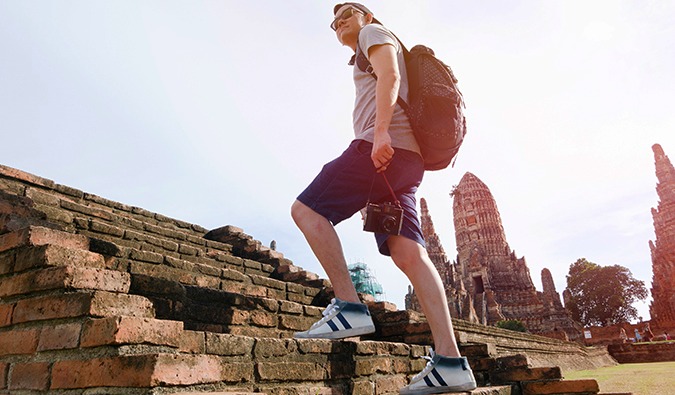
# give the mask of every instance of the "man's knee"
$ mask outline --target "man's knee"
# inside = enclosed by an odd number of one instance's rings
[[[291,215],[295,223],[299,225],[302,220],[306,218],[311,209],[303,203],[298,200],[295,200],[291,207]]]
[[[419,264],[419,262],[423,260],[426,253],[425,249],[415,241],[402,236],[391,236],[387,241],[391,257],[394,262],[399,268],[405,272],[415,265]]]

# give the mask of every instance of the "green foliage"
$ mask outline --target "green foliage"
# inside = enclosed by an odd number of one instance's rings
[[[638,317],[637,309],[632,305],[637,301],[647,299],[648,292],[643,281],[635,279],[629,269],[619,265],[607,266],[601,266],[581,258],[571,265],[567,277],[567,291],[569,296],[566,300],[566,308],[572,313],[572,318],[586,326],[607,326],[627,322]]]
[[[521,332],[528,332],[528,331],[525,325],[521,321],[513,319],[509,319],[511,320],[503,320],[499,321],[494,325],[497,327],[510,330]]]

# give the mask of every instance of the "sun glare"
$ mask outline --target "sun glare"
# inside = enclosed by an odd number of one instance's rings
[[[589,41],[594,42],[602,42],[607,41],[613,38],[615,32],[615,28],[611,25],[603,21],[596,20],[588,23],[584,30],[584,35]]]

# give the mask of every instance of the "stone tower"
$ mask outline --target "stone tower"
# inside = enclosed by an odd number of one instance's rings
[[[655,159],[656,174],[658,181],[656,189],[659,199],[657,209],[652,208],[652,214],[656,238],[655,242],[649,241],[652,261],[653,275],[651,292],[653,300],[650,306],[650,314],[655,327],[671,330],[675,330],[675,168],[659,144],[654,144],[652,148]]]
[[[524,258],[518,258],[508,245],[496,202],[487,186],[473,174],[467,172],[452,192],[454,224],[457,249],[457,261],[449,262],[434,228],[426,202],[422,198],[421,205],[422,227],[429,255],[437,268],[445,284],[446,295],[452,316],[490,325],[505,319],[516,319],[522,321],[531,332],[558,338],[574,340],[580,338],[581,332],[563,307],[548,269],[541,273],[545,292],[538,292],[533,284]],[[419,310],[412,290],[406,298],[406,307]]]

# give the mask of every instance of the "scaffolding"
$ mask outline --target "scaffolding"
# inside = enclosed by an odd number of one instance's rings
[[[376,300],[380,300],[380,297],[383,293],[383,288],[376,280],[374,276],[370,271],[366,264],[358,262],[348,266],[348,271],[349,269],[351,279],[355,287],[357,292],[372,295]]]

